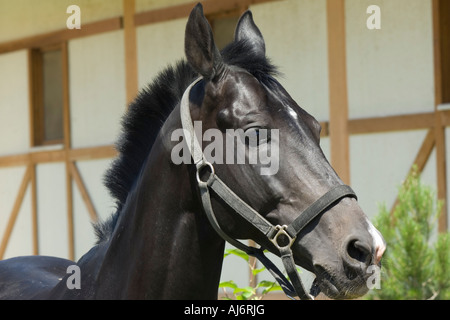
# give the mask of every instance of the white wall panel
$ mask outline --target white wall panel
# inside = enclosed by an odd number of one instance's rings
[[[350,162],[351,168],[351,184],[358,196],[358,201],[367,215],[372,218],[378,213],[380,204],[385,203],[390,210],[398,193],[398,188],[405,178],[417,154],[426,135],[426,131],[422,130],[417,131],[413,131],[352,136],[350,140],[351,146],[351,158]],[[430,158],[426,169],[423,175],[423,181],[428,184],[436,187],[435,166],[435,159],[434,153]]]
[[[71,123],[72,143],[73,148],[101,145],[114,143],[118,136],[120,128],[120,119],[126,109],[125,85],[124,46],[123,31],[116,31],[74,40],[69,42],[69,62]]]
[[[327,42],[326,23],[326,0],[289,0],[250,6],[255,22],[260,29],[266,42],[266,54],[284,75],[278,79],[281,83],[299,105],[319,120],[327,120],[329,107],[328,82]]]
[[[29,127],[28,77],[28,57],[26,49],[25,50],[0,55],[0,155],[19,153],[26,152],[29,148],[30,144],[29,139],[30,134]]]
[[[33,250],[32,220],[31,213],[31,189],[30,185],[29,185],[25,194],[14,226],[11,235],[5,254],[4,258],[8,258],[20,255],[28,255],[32,254]],[[11,211],[7,211],[4,213],[10,214]]]
[[[27,152],[30,146],[28,87],[28,57],[26,49],[19,51],[0,55],[0,156]],[[25,172],[25,167],[0,168],[0,238],[4,233]],[[18,214],[5,254],[5,258],[21,254],[30,254],[32,249],[31,245],[32,243],[31,236],[30,195],[29,186],[24,197],[23,202]]]
[[[37,166],[36,174],[37,178],[38,218],[39,249],[41,255],[47,255],[68,258],[67,213],[67,202],[65,172],[65,165],[62,163],[52,163],[50,164],[42,164]]]
[[[384,0],[347,0],[346,5],[346,23],[347,67],[349,110],[350,118],[377,116],[423,112],[432,112],[434,107],[433,49],[431,1],[419,0],[398,0],[394,1]],[[381,30],[369,30],[366,26],[366,21],[369,16],[366,12],[367,7],[372,4],[379,5],[381,12]]]
[[[154,77],[168,65],[172,65],[184,57],[184,41],[185,29],[187,18],[146,25],[137,28],[138,84],[140,88],[144,87],[154,79]]]

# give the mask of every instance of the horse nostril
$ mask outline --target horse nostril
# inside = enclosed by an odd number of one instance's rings
[[[370,246],[363,242],[359,240],[352,240],[348,242],[347,247],[347,253],[350,258],[359,262],[369,265],[371,260],[371,250]]]

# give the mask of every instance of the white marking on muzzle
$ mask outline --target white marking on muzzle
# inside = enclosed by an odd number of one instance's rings
[[[381,261],[382,256],[386,249],[386,243],[383,238],[381,234],[367,218],[367,222],[369,226],[368,231],[371,235],[373,239],[373,245],[375,249],[375,263],[377,264]]]

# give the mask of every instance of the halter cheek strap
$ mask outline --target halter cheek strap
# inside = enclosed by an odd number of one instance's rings
[[[257,258],[275,278],[287,296],[291,298],[297,296],[301,299],[313,299],[314,297],[309,294],[305,290],[295,264],[291,248],[297,236],[305,226],[309,224],[313,219],[330,208],[343,198],[348,197],[357,198],[352,189],[345,185],[340,185],[332,189],[317,200],[303,212],[289,225],[273,225],[238,196],[216,175],[213,165],[206,160],[195,133],[189,107],[189,93],[192,87],[203,78],[199,78],[190,85],[183,94],[180,106],[181,119],[184,135],[192,158],[196,167],[196,177],[203,208],[209,221],[214,229],[223,239],[244,252]],[[264,254],[262,248],[251,247],[227,235],[221,228],[215,216],[211,203],[210,189],[232,209],[269,239],[279,251],[281,258],[290,281],[282,273]],[[206,181],[202,180],[200,176],[204,170],[209,170],[209,175]]]

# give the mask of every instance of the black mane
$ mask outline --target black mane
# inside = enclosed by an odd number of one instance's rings
[[[174,66],[170,66],[163,70],[148,87],[142,90],[130,105],[128,111],[122,119],[122,133],[116,145],[119,154],[105,174],[104,181],[105,185],[116,202],[117,210],[107,221],[99,223],[94,226],[99,242],[107,239],[114,229],[117,219],[131,189],[140,172],[146,158],[149,153],[162,126],[175,107],[180,101],[185,90],[198,76],[186,60],[182,60]],[[277,73],[276,69],[265,56],[256,55],[250,44],[244,41],[233,42],[223,49],[221,53],[223,60],[226,64],[239,67],[247,71],[257,78],[260,82],[270,88],[277,84],[273,77]]]

